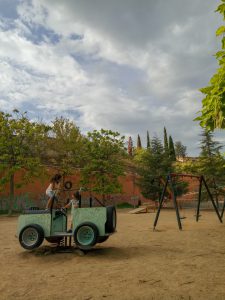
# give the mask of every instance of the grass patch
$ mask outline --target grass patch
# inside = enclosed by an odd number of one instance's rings
[[[115,206],[120,209],[127,208],[133,208],[134,206],[127,202],[122,202],[124,203],[120,203]]]

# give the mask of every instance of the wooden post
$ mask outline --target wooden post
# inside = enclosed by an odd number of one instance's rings
[[[221,223],[222,223],[222,219],[220,215],[217,207],[214,200],[212,195],[206,182],[204,177],[202,175],[202,179],[208,193],[211,201],[213,205],[214,209],[216,212],[218,218]]]
[[[158,208],[156,216],[153,227],[153,229],[154,231],[157,224],[159,216],[162,206],[164,200],[165,194],[169,179],[169,176],[167,176],[166,182],[164,186],[163,191],[161,195]]]
[[[201,176],[200,179],[199,189],[198,200],[196,215],[196,220],[198,223],[199,218],[200,208],[201,197],[202,185],[203,176]]]

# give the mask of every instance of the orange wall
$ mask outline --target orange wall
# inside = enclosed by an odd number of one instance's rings
[[[111,195],[111,200],[115,203],[120,203],[127,202],[137,206],[138,201],[145,202],[149,200],[143,197],[137,184],[137,176],[131,173],[127,173],[126,176],[119,178],[122,186],[122,193],[115,195]],[[22,187],[15,190],[15,195],[21,198],[23,198],[26,194],[27,198],[34,199],[37,204],[41,201],[46,201],[47,197],[45,194],[45,191],[49,183],[49,179],[50,179],[52,175],[58,172],[58,170],[51,168],[46,168],[49,175],[46,179],[34,179],[34,181]],[[76,170],[73,175],[65,177],[65,181],[70,180],[73,184],[73,188],[77,189],[81,188],[80,187],[79,183],[80,177],[79,171]],[[183,178],[183,180],[189,182],[189,188],[188,188],[190,192],[198,192],[199,181],[195,179]],[[183,196],[179,199],[186,200],[191,200],[196,199],[198,193],[189,193]],[[9,186],[6,186],[2,192],[0,192],[0,199],[9,196]],[[15,178],[15,182],[19,182],[21,177],[24,175],[22,171],[16,174]],[[65,192],[62,198],[66,199],[71,197],[71,192]],[[83,193],[83,197],[88,197],[90,193]]]
[[[136,205],[138,202],[138,200],[145,201],[146,203],[146,199],[141,195],[140,190],[136,183],[137,179],[135,175],[127,173],[126,176],[120,178],[119,180],[122,186],[122,193],[118,195],[112,195],[112,197],[117,203],[128,202]],[[52,168],[46,168],[49,175],[48,178],[42,179],[38,178],[33,180],[33,182],[27,184],[20,188],[15,189],[15,195],[18,196],[29,195],[32,199],[36,199],[38,202],[38,199],[45,197],[45,191],[49,183],[49,180],[54,173],[58,171]],[[80,187],[79,183],[80,177],[79,171],[75,171],[74,174],[65,178],[65,181],[70,181],[74,184],[72,188],[79,189]],[[0,199],[4,196],[9,196],[9,184],[4,189],[4,190],[0,192]],[[23,175],[22,170],[15,175],[15,183],[19,182]],[[65,192],[64,198],[68,198],[70,193],[71,192]]]

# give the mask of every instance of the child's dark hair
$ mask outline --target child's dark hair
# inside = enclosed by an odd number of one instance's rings
[[[58,182],[62,177],[62,175],[60,174],[55,174],[51,179],[52,184],[54,182]]]
[[[74,193],[74,197],[78,200],[80,200],[80,195],[79,191],[77,191]]]

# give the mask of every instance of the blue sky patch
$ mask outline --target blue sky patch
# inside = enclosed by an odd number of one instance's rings
[[[16,19],[18,17],[17,8],[18,0],[0,0],[0,16],[5,17],[3,18]]]
[[[35,44],[40,44],[47,41],[51,43],[52,44],[56,44],[60,41],[61,37],[61,36],[53,31],[53,30],[45,28],[44,26],[37,24],[31,24],[24,22],[24,24],[28,27],[31,32],[31,33],[27,38]]]

